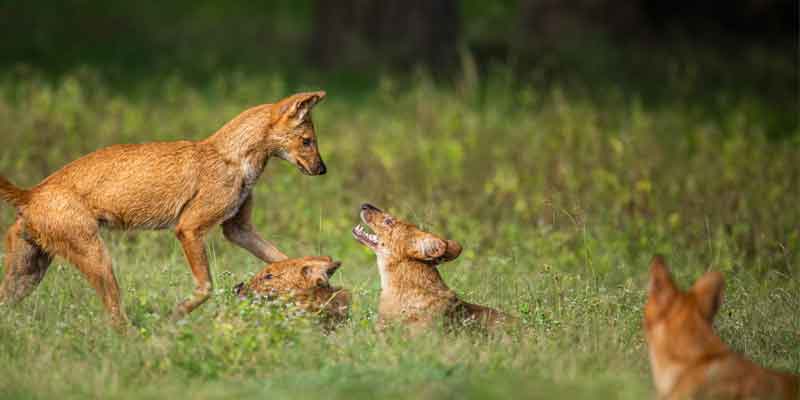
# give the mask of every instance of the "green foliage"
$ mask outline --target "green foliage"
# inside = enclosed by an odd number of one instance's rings
[[[679,79],[665,83],[677,94],[649,103],[611,89],[597,97],[568,86],[522,85],[513,71],[498,68],[485,79],[463,76],[450,87],[436,83],[423,72],[412,78],[383,77],[372,91],[352,96],[333,90],[314,112],[321,149],[330,173],[320,177],[304,177],[282,161],[272,161],[255,192],[255,225],[289,255],[329,254],[345,262],[332,283],[353,289],[353,318],[333,334],[322,335],[313,318],[284,303],[256,304],[236,299],[229,289],[262,267],[259,262],[215,233],[209,243],[216,295],[181,324],[165,322],[175,304],[191,293],[191,277],[176,240],[167,232],[106,233],[128,313],[140,334],[121,338],[110,331],[96,295],[72,267],[57,259],[40,288],[20,306],[0,311],[0,398],[491,398],[644,398],[652,394],[641,324],[648,259],[657,252],[665,254],[684,287],[711,266],[725,272],[728,285],[716,328],[731,346],[767,366],[800,372],[800,254],[800,207],[800,133],[797,128],[771,140],[767,103],[758,98],[729,97],[723,110],[680,94]],[[94,71],[85,67],[51,80],[29,70],[7,71],[0,81],[0,172],[16,183],[31,186],[67,162],[97,148],[115,143],[204,138],[247,106],[279,98],[299,88],[282,76],[226,72],[202,84],[190,83],[177,74],[137,82],[121,92]],[[374,257],[349,236],[361,201],[371,201],[464,245],[462,257],[440,267],[447,282],[468,300],[497,307],[520,317],[524,325],[496,339],[434,333],[410,339],[391,333],[377,335],[374,330],[379,283]],[[4,206],[0,223],[9,226],[14,211]]]

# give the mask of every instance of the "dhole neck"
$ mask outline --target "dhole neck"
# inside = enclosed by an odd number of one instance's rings
[[[390,261],[383,267],[386,271],[381,271],[382,275],[386,274],[386,279],[382,276],[382,286],[384,290],[392,288],[401,287],[405,289],[413,288],[426,289],[449,290],[442,279],[437,269],[437,265],[433,265],[414,260],[398,260],[394,261]]]
[[[264,108],[271,105],[267,104],[249,109],[230,121],[202,143],[212,146],[222,157],[228,163],[242,165],[248,174],[259,176],[263,170],[269,158],[280,149],[280,142],[271,134],[270,117],[269,113],[265,112]]]

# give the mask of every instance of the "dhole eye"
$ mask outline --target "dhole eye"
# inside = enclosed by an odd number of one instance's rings
[[[273,277],[274,276],[270,273],[266,274],[263,278],[265,280],[271,280]]]
[[[303,145],[307,147],[312,145],[312,140],[308,138],[304,138],[303,141]]]
[[[394,224],[394,220],[391,218],[385,218],[384,220],[384,224],[389,226],[393,226]]]

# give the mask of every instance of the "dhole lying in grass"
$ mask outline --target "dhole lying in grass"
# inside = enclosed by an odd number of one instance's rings
[[[268,265],[247,283],[239,283],[234,290],[239,297],[254,296],[262,296],[268,298],[286,298],[305,310],[320,315],[325,325],[330,327],[347,319],[351,297],[349,291],[331,286],[329,280],[341,265],[339,261],[334,261],[329,257],[304,257],[276,262]]]
[[[649,349],[652,372],[659,399],[775,399],[796,400],[800,399],[798,376],[767,370],[730,350],[714,332],[712,322],[715,315],[722,302],[723,278],[719,272],[709,272],[700,278],[689,291],[684,292],[676,287],[661,256],[656,256],[652,259],[648,298],[645,309],[644,326]]]
[[[267,262],[282,260],[287,257],[257,233],[249,220],[253,204],[252,189],[270,158],[274,156],[291,162],[307,175],[321,175],[327,171],[319,153],[310,114],[312,107],[325,96],[325,92],[298,93],[273,104],[264,104],[244,111],[205,140],[111,146],[85,156],[65,166],[31,189],[24,191],[0,177],[0,197],[17,207],[17,219],[6,235],[5,277],[0,288],[0,303],[18,303],[40,283],[54,255],[62,256],[77,267],[97,291],[117,328],[127,325],[127,317],[120,303],[120,293],[108,251],[99,234],[101,227],[124,229],[174,229],[193,274],[196,288],[193,296],[179,305],[172,316],[181,318],[206,301],[212,293],[212,282],[203,240],[210,229],[221,224],[226,238]]]
[[[376,253],[381,283],[381,291],[379,307],[379,325],[383,326],[390,323],[399,322],[415,331],[426,328],[436,321],[441,320],[451,329],[475,324],[484,328],[490,328],[512,318],[496,310],[463,301],[444,283],[436,267],[441,263],[453,260],[458,257],[462,249],[456,241],[443,239],[430,233],[422,231],[412,224],[400,220],[369,204],[363,204],[360,210],[360,218],[375,234],[368,233],[360,223],[353,230],[354,238]]]

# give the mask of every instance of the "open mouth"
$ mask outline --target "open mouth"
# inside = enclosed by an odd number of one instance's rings
[[[306,175],[312,176],[314,175],[310,170],[300,163],[297,163],[296,166],[300,172]]]
[[[377,247],[378,243],[378,239],[377,235],[368,232],[364,226],[359,224],[354,227],[352,231],[353,235],[358,241],[367,246],[371,248]]]

